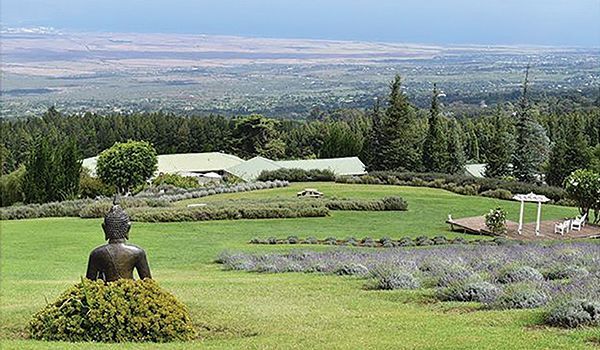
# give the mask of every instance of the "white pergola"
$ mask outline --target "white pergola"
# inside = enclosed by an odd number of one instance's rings
[[[521,202],[520,209],[519,220],[518,233],[522,234],[523,225],[524,207],[525,202],[538,202],[536,225],[535,233],[537,237],[540,233],[541,211],[541,204],[550,201],[550,199],[543,195],[537,195],[532,192],[528,194],[518,194],[513,196],[513,199]]]

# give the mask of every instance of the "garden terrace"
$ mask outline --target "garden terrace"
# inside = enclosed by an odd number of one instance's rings
[[[507,232],[503,236],[513,239],[526,240],[558,240],[573,239],[596,238],[600,238],[600,226],[588,224],[579,231],[571,230],[563,235],[554,232],[554,226],[557,220],[548,220],[540,222],[540,235],[535,235],[535,222],[528,223],[524,223],[522,234],[518,233],[518,222],[506,220]],[[451,230],[465,233],[485,235],[495,235],[486,228],[485,221],[485,217],[480,216],[462,218],[447,220]]]
[[[489,209],[503,206],[513,222],[518,219],[519,203],[478,196],[464,196],[439,189],[380,185],[359,185],[312,182],[256,191],[220,194],[173,203],[176,207],[194,203],[212,203],[245,198],[255,200],[283,198],[292,199],[302,188],[315,187],[329,197],[377,200],[387,196],[400,196],[409,204],[407,211],[331,211],[331,216],[311,218],[205,221],[201,222],[133,223],[130,242],[145,248],[155,280],[187,306],[200,338],[188,343],[126,343],[117,345],[119,349],[186,350],[192,348],[222,349],[275,348],[292,348],[301,345],[310,349],[387,348],[413,349],[428,348],[467,349],[589,349],[592,340],[598,337],[598,328],[580,328],[568,331],[538,326],[543,316],[542,309],[512,310],[481,310],[471,304],[437,302],[431,289],[399,290],[366,290],[364,279],[316,273],[257,274],[240,271],[225,271],[213,261],[224,250],[261,254],[286,253],[299,248],[295,245],[252,245],[247,243],[254,237],[314,237],[320,240],[330,237],[415,238],[419,236],[491,240],[492,237],[468,235],[449,231],[444,221],[449,213],[461,218],[480,215]],[[38,342],[24,337],[24,331],[33,314],[79,280],[85,269],[89,251],[103,242],[101,219],[85,219],[69,217],[1,221],[2,233],[0,237],[0,348],[5,349],[116,349],[115,344]],[[544,221],[577,215],[577,209],[547,204],[543,212]],[[390,253],[396,248],[355,248],[366,254],[373,252]],[[319,245],[301,247],[314,252],[324,252],[340,248]],[[535,220],[535,207],[525,207],[525,221]],[[408,252],[440,249],[447,246],[436,246],[431,248],[398,248]],[[469,245],[466,247],[496,249],[504,247]]]

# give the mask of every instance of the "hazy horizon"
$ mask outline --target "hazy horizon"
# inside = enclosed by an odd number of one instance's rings
[[[46,26],[68,31],[199,34],[273,38],[287,38],[416,43],[446,45],[522,45],[600,47],[600,0],[587,0],[565,1],[560,0],[520,2],[516,0],[488,1],[483,7],[479,1],[471,0],[446,1],[430,0],[427,7],[421,2],[412,1],[408,3],[389,0],[369,1],[362,0],[352,1],[335,0],[298,2],[287,0],[228,0],[216,2],[175,0],[170,2],[133,0],[126,3],[113,0],[91,3],[68,0],[45,1],[39,0],[2,0],[0,19],[3,27],[23,27]]]

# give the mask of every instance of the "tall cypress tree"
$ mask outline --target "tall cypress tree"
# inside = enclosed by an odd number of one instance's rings
[[[542,166],[546,159],[548,154],[548,139],[543,128],[534,120],[531,114],[531,109],[528,98],[528,89],[529,65],[526,70],[522,93],[518,106],[516,114],[517,119],[516,126],[516,148],[513,157],[513,174],[519,181],[528,182],[535,182]]]
[[[502,114],[502,110],[498,106],[494,118],[494,134],[491,140],[489,151],[487,157],[487,162],[485,172],[485,177],[499,178],[510,175],[511,170],[512,146],[512,141]]]
[[[75,139],[69,139],[60,149],[60,162],[55,163],[60,165],[60,169],[57,169],[56,174],[61,174],[60,179],[62,180],[57,185],[57,199],[73,199],[78,195],[79,189],[79,183],[81,175],[81,170],[82,164],[81,157]]]
[[[396,75],[391,85],[391,90],[389,98],[389,103],[382,120],[385,137],[381,141],[383,169],[388,170],[401,170],[416,171],[421,169],[421,159],[420,148],[421,138],[416,127],[416,119],[415,110],[409,102],[405,94],[401,91],[401,79],[400,75]]]
[[[455,174],[463,172],[466,161],[464,151],[464,144],[462,138],[462,131],[456,119],[452,118],[448,121],[447,154],[445,164],[441,171],[450,174]]]
[[[26,165],[26,173],[23,182],[23,190],[25,197],[25,201],[28,203],[43,203],[48,201],[49,194],[52,190],[53,173],[51,167],[51,155],[47,140],[44,138],[39,138],[36,142],[30,153],[30,157]]]
[[[371,125],[367,136],[367,140],[363,157],[367,167],[367,170],[384,170],[383,161],[383,155],[382,144],[385,143],[385,132],[382,121],[382,116],[379,98],[376,98],[370,117],[371,121]]]
[[[433,172],[442,172],[448,156],[447,149],[446,140],[440,115],[440,108],[438,98],[439,92],[435,83],[434,84],[428,121],[428,132],[423,147],[422,162],[426,171]]]

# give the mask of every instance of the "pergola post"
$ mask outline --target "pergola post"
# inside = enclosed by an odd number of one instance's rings
[[[520,202],[520,209],[519,220],[518,233],[521,234],[522,234],[523,223],[524,209],[524,202],[522,199]]]
[[[536,225],[536,231],[535,229],[536,236],[539,236],[540,232],[541,211],[542,202],[540,202],[542,201],[538,202],[537,214]]]

